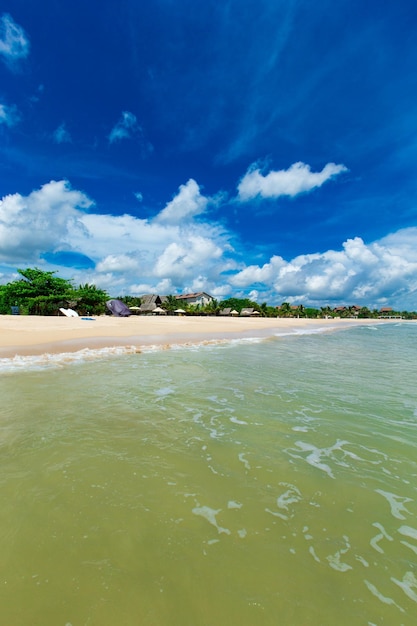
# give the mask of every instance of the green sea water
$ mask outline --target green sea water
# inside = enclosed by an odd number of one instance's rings
[[[400,322],[332,332],[319,332],[133,354],[96,353],[69,364],[66,359],[2,361],[0,379],[0,624],[7,626],[142,626],[411,625],[417,621],[417,324]]]

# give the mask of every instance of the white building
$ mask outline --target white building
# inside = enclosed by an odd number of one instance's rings
[[[189,305],[197,305],[204,306],[212,302],[214,298],[208,294],[204,292],[199,292],[197,293],[192,293],[180,295],[176,295],[176,299],[185,303]]]

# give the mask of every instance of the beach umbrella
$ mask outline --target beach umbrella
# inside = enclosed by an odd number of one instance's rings
[[[233,309],[230,313],[230,315],[234,316],[239,315],[238,311],[234,310]]]
[[[140,310],[141,310],[139,306],[130,306],[128,307],[130,311],[135,312],[136,316]]]
[[[173,312],[175,313],[182,314],[186,313],[185,310],[181,309],[178,309]]]
[[[166,314],[166,311],[160,307],[156,307],[152,312],[154,314]]]

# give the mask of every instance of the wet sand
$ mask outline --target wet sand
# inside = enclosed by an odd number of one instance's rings
[[[100,316],[92,319],[70,318],[63,316],[24,316],[0,315],[0,357],[7,358],[19,355],[24,356],[48,353],[73,352],[86,348],[94,349],[118,346],[134,346],[140,351],[141,346],[158,345],[169,345],[181,343],[226,340],[245,337],[264,337],[283,332],[291,332],[308,328],[333,328],[346,325],[375,324],[378,320],[333,319],[263,318],[199,317],[175,316],[134,316],[123,318]]]

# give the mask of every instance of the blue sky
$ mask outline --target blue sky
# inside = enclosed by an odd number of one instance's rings
[[[236,295],[275,305],[285,301],[319,306],[349,304],[417,309],[417,14],[414,1],[344,0],[242,0],[197,2],[193,0],[100,0],[44,1],[16,0],[1,3],[0,24],[0,283],[16,279],[16,269],[36,266],[82,283],[95,283],[113,295],[205,291],[220,299]]]

